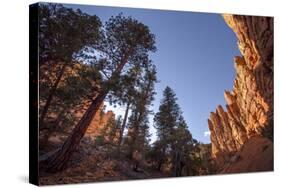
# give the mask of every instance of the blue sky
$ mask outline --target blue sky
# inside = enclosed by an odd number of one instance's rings
[[[194,138],[205,143],[210,143],[209,135],[206,135],[208,128],[207,120],[211,111],[214,111],[219,104],[225,105],[224,95],[223,97],[224,90],[231,90],[233,85],[235,74],[233,60],[234,56],[240,55],[237,45],[237,40],[232,30],[227,26],[222,17],[218,14],[158,10],[111,7],[76,5],[66,5],[67,7],[78,8],[91,15],[95,14],[100,18],[103,23],[112,15],[116,15],[121,12],[126,16],[131,16],[140,21],[149,27],[152,33],[156,34],[156,40],[157,52],[150,56],[157,68],[157,77],[160,82],[156,84],[156,90],[157,94],[152,109],[157,112],[164,88],[168,85],[174,90],[176,94],[185,119]],[[123,108],[113,110],[118,114],[123,114]],[[152,127],[150,132],[154,133],[155,131]],[[152,141],[156,137],[152,135]]]

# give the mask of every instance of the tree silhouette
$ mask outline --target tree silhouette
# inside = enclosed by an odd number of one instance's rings
[[[73,67],[76,62],[74,60],[74,55],[79,56],[79,51],[86,47],[92,47],[96,45],[101,36],[100,30],[101,22],[97,16],[91,16],[82,12],[78,9],[76,11],[70,8],[66,8],[59,4],[49,4],[41,3],[39,9],[39,49],[40,53],[39,58],[39,80],[49,80],[47,83],[47,87],[40,87],[40,93],[48,93],[45,100],[45,104],[40,111],[39,125],[43,125],[45,117],[47,113],[59,84],[67,67]],[[54,80],[50,81],[50,73],[55,71]]]

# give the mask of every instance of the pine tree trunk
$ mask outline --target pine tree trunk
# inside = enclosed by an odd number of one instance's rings
[[[119,156],[121,144],[123,139],[123,134],[125,129],[126,123],[128,116],[129,109],[130,105],[130,102],[128,102],[127,105],[124,117],[120,131],[119,135],[118,146],[118,150],[117,148],[118,154]]]
[[[157,170],[160,171],[161,171],[162,164],[164,163],[165,156],[166,150],[165,146],[164,149],[163,147],[160,155],[160,159],[158,161]]]
[[[181,164],[180,154],[178,150],[177,149],[173,149],[175,150],[173,156],[173,166],[174,176],[177,177],[181,176],[181,168],[180,164],[181,166],[180,162]]]
[[[45,161],[43,165],[47,165],[47,171],[50,172],[54,172],[62,170],[66,167],[66,165],[73,153],[77,148],[86,131],[92,120],[92,119],[100,107],[102,103],[106,96],[107,92],[101,92],[97,97],[91,104],[79,122],[75,127],[71,134],[67,139],[59,151]]]
[[[50,92],[45,104],[41,113],[39,121],[39,125],[42,126],[44,122],[44,119],[47,113],[52,101],[54,95],[59,83],[60,82],[67,65],[66,61],[60,71],[58,76],[53,86],[51,87]]]
[[[136,143],[139,130],[139,115],[138,111],[136,111],[134,117],[135,115],[135,118],[132,129],[131,140],[129,148],[130,148],[129,151],[129,156],[132,160],[133,158],[133,154],[136,148]]]
[[[131,158],[133,158],[133,154],[137,143],[136,142],[139,135],[139,127],[143,117],[143,115],[145,112],[145,106],[147,102],[146,102],[148,95],[150,91],[150,87],[152,83],[152,82],[150,79],[149,82],[146,89],[145,88],[144,94],[142,99],[142,103],[140,107],[139,106],[139,111],[137,111],[136,120],[134,123],[134,125],[133,129],[134,129],[132,138],[132,142],[130,148],[130,154]]]
[[[162,163],[161,159],[159,162],[158,160],[157,169],[159,171],[161,171]]]

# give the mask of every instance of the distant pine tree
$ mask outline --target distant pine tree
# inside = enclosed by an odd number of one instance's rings
[[[182,111],[177,103],[177,99],[175,93],[170,87],[166,87],[163,93],[163,98],[160,103],[159,110],[155,115],[154,120],[154,125],[157,131],[158,140],[154,143],[155,150],[158,154],[158,163],[157,167],[160,171],[162,164],[166,161],[171,161],[172,167],[172,175],[177,176],[182,176],[183,167],[186,166],[186,162],[187,156],[190,152],[192,148],[194,140],[191,134],[188,129],[187,125],[182,115]]]

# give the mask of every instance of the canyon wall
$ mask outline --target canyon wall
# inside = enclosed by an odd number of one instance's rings
[[[273,141],[273,17],[246,16],[232,15],[223,15],[224,20],[235,33],[238,40],[238,46],[242,56],[238,56],[234,58],[234,62],[236,74],[232,91],[225,91],[224,95],[227,104],[225,110],[220,104],[217,108],[215,112],[211,112],[208,123],[211,134],[212,151],[212,155],[218,165],[222,165],[229,161],[234,154],[241,149],[243,145],[253,137],[258,136],[265,137]]]

